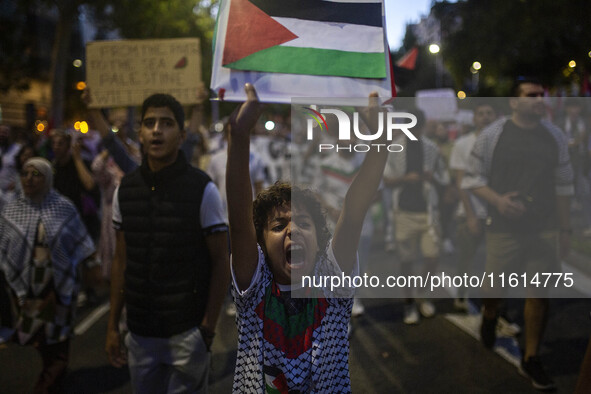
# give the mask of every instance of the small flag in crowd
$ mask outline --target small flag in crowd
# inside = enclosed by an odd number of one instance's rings
[[[381,0],[342,0],[338,1],[312,0],[225,0],[221,2],[214,46],[215,51],[211,88],[226,100],[244,100],[242,88],[245,82],[253,83],[262,101],[289,103],[292,97],[362,97],[375,90],[382,97],[393,96],[389,50],[385,39],[383,5]]]
[[[413,70],[416,68],[416,64],[418,56],[418,48],[415,46],[409,51],[399,60],[397,61],[396,65],[399,67],[409,70]]]

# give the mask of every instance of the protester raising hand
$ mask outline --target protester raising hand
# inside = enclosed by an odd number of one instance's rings
[[[255,125],[262,111],[262,107],[260,103],[255,89],[253,85],[248,82],[245,86],[245,92],[247,96],[247,100],[237,108],[234,111],[231,115],[229,121],[231,134],[240,133],[249,136],[250,132]]]

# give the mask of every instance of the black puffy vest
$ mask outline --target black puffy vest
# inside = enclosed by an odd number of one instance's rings
[[[211,272],[211,260],[200,223],[200,207],[205,188],[210,179],[205,173],[188,165],[181,152],[175,163],[157,172],[151,172],[146,162],[140,167],[122,179],[118,194],[122,220],[121,229],[125,235],[127,260],[125,274],[125,296],[127,311],[127,323],[131,332],[137,335],[166,338],[198,326],[203,318],[207,302]]]

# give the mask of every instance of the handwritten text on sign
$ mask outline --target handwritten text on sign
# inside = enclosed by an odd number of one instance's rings
[[[86,67],[87,83],[91,90],[93,99],[92,107],[140,106],[144,99],[154,93],[168,93],[173,95],[183,104],[192,104],[197,102],[198,87],[201,83],[201,59],[199,38],[183,38],[181,39],[103,41],[91,42],[87,44],[86,53],[87,60]]]

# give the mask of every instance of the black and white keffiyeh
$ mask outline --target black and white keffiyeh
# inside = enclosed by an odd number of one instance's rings
[[[74,205],[67,199],[52,189],[40,204],[36,204],[23,196],[5,205],[0,215],[0,269],[4,272],[7,282],[18,298],[22,299],[26,295],[30,285],[31,260],[34,247],[36,232],[41,221],[45,227],[54,273],[54,281],[56,293],[63,304],[70,305],[76,288],[77,274],[77,266],[95,252],[94,244],[80,218]]]
[[[482,187],[487,185],[489,180],[495,149],[509,117],[504,117],[489,125],[481,132],[476,141],[470,156],[466,173],[462,181],[462,189],[472,189]],[[574,194],[573,173],[569,157],[567,140],[563,132],[556,126],[545,120],[541,121],[542,128],[551,134],[557,144],[559,157],[558,158],[558,165],[554,171],[554,175],[556,186],[556,195],[570,196]]]

